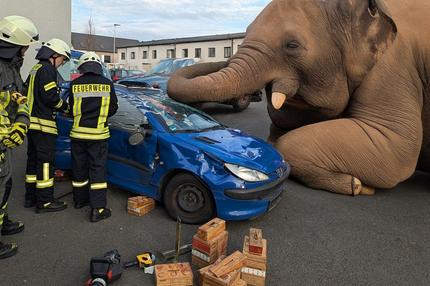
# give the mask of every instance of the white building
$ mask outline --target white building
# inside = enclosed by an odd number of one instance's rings
[[[71,0],[18,0],[11,1],[9,0],[0,0],[1,5],[0,12],[0,18],[11,15],[17,15],[24,16],[32,20],[38,28],[40,37],[40,42],[49,40],[55,37],[63,40],[70,45],[71,43]],[[36,48],[40,48],[40,45],[35,45],[28,50],[26,54],[23,67],[21,71],[25,81],[25,79],[30,69],[37,62],[34,58],[36,54]]]
[[[119,59],[118,63],[129,69],[140,69],[147,70],[157,63],[161,60],[167,58],[200,58],[202,62],[211,62],[224,61],[228,60],[231,56],[237,52],[238,48],[244,39],[246,33],[237,33],[235,34],[230,34],[194,37],[170,39],[158,40],[141,42],[137,45],[124,46],[118,49],[118,53],[117,58]]]

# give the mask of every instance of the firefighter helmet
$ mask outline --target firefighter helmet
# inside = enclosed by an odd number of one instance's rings
[[[38,43],[39,37],[38,31],[36,27],[32,21],[24,17],[20,16],[8,16],[0,20],[0,40],[13,44],[20,46],[28,46],[32,44]]]

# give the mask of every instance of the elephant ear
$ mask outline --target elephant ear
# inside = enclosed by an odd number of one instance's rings
[[[350,34],[343,39],[344,61],[346,65],[346,70],[352,85],[357,86],[371,69],[374,65],[394,42],[397,34],[397,27],[384,1],[382,0],[349,0],[351,1],[340,0],[339,4],[346,19],[344,23],[350,27]]]

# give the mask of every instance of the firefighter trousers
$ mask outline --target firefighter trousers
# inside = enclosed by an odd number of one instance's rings
[[[8,200],[12,190],[12,172],[11,155],[11,151],[8,149],[3,149],[2,147],[3,151],[0,151],[0,197],[1,201],[0,208],[0,231],[1,231],[3,224],[4,219],[8,216],[7,209]],[[1,233],[0,235],[0,243],[1,241]]]
[[[73,178],[72,182],[73,188],[74,203],[84,203],[89,201],[92,209],[105,208],[107,203],[107,183],[106,179],[107,173],[106,169],[108,150],[108,140],[96,141],[89,141],[71,140],[71,147]]]
[[[27,159],[26,180],[26,189],[25,200],[35,200],[38,205],[41,205],[48,202],[52,202],[54,199],[54,169],[56,145],[56,135],[33,130],[29,130],[27,137],[28,139]]]

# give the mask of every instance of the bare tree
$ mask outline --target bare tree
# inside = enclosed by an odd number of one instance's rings
[[[86,49],[89,51],[94,51],[95,49],[95,36],[94,38],[95,32],[95,27],[94,22],[92,16],[90,16],[90,17],[87,24],[87,32],[86,45]]]

